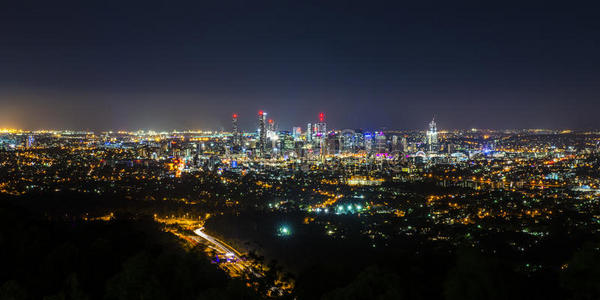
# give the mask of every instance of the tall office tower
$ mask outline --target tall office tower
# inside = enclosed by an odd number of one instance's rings
[[[237,146],[239,146],[240,142],[238,127],[238,116],[235,112],[232,116],[232,143],[234,147]]]
[[[373,148],[373,136],[371,133],[367,132],[368,133],[364,133],[364,148],[367,153],[368,154],[370,154],[372,152]]]
[[[325,136],[327,132],[326,123],[324,119],[325,118],[324,113],[320,113],[319,116],[319,121],[316,125],[316,134],[319,136]]]
[[[266,113],[261,110],[259,112],[258,119],[259,117],[258,125],[259,145],[259,152],[264,153],[267,146],[266,139],[266,133],[267,135],[266,128],[266,117],[267,113]]]
[[[426,141],[429,152],[433,152],[437,150],[438,139],[437,134],[437,129],[436,124],[434,120],[432,120],[429,124],[429,129],[426,134]]]
[[[292,130],[292,136],[295,140],[296,139],[300,138],[301,134],[301,127],[293,127]]]
[[[312,141],[312,137],[313,131],[312,125],[313,124],[309,123],[307,125],[306,137],[308,142]]]
[[[398,142],[398,137],[397,135],[393,135],[391,141],[392,147],[392,151],[396,151],[399,150],[399,146],[400,146]]]
[[[278,134],[279,138],[278,139],[279,144],[278,148],[282,151],[281,152],[287,151],[291,151],[295,150],[295,143],[294,139],[293,134],[292,134],[285,132],[279,132]]]
[[[268,146],[265,153],[277,152],[277,148],[279,136],[277,134],[276,126],[274,121],[272,119],[268,119],[267,124],[266,134],[267,142]]]
[[[376,132],[375,135],[375,141],[376,149],[377,153],[383,153],[387,152],[387,141],[386,137],[383,132]]]
[[[332,134],[333,135],[327,135],[326,139],[325,140],[325,153],[328,155],[334,155],[332,154],[340,153],[340,149],[339,138]]]
[[[359,145],[360,141],[358,137],[359,135],[353,130],[349,129],[345,129],[338,135],[340,152],[347,153],[354,153],[359,147]]]
[[[407,139],[408,138],[404,137],[402,139],[402,151],[404,152],[408,152],[408,148]]]
[[[273,119],[269,119],[268,121],[268,125],[267,129],[268,133],[269,131],[272,132],[276,131],[275,128],[275,121],[274,123]]]
[[[34,137],[32,136],[28,136],[26,142],[26,147],[29,148],[33,147],[34,141]]]

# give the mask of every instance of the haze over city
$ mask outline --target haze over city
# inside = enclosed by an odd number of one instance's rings
[[[240,113],[240,127],[255,130],[254,116],[259,109],[266,109],[286,128],[304,123],[319,112],[326,111],[330,122],[340,128],[377,128],[417,129],[434,115],[447,128],[559,128],[586,129],[600,127],[597,118],[600,68],[597,8],[550,1],[529,1],[508,5],[480,2],[379,2],[369,5],[359,2],[331,1],[240,1],[212,3],[201,1],[174,4],[164,1],[87,3],[83,2],[30,2],[10,1],[0,5],[0,32],[2,36],[0,51],[0,127],[108,130],[133,129],[227,129],[229,114]]]

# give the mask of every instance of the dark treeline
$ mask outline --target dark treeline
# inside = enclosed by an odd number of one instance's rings
[[[371,242],[359,233],[361,218],[346,216],[332,217],[331,222],[339,221],[345,224],[344,239],[323,236],[322,227],[303,224],[303,214],[286,213],[249,212],[244,214],[226,215],[211,218],[206,226],[208,230],[243,248],[256,251],[257,257],[272,266],[281,265],[284,271],[292,273],[296,286],[291,298],[306,299],[600,299],[600,246],[596,235],[583,228],[576,230],[562,225],[567,223],[556,217],[550,225],[552,234],[525,254],[521,254],[505,247],[506,241],[521,238],[503,233],[477,237],[477,246],[468,237],[459,245],[430,241],[414,236],[392,239],[373,247]],[[62,193],[1,198],[0,204],[0,299],[254,299],[260,297],[243,282],[230,279],[198,249],[186,250],[175,236],[162,232],[158,224],[152,221],[150,213],[157,208],[165,212],[188,209],[187,205],[168,201],[147,201],[107,199],[82,195]],[[95,210],[100,213],[113,210],[117,219],[107,222],[81,220],[81,212]],[[289,225],[294,234],[289,237],[276,238],[277,227],[282,224]],[[456,235],[465,235],[469,233],[456,227]]]
[[[344,238],[333,239],[324,236],[319,226],[311,224],[302,224],[302,216],[290,214],[247,213],[233,216],[218,216],[209,220],[205,227],[212,233],[226,237],[238,247],[248,249],[266,261],[274,260],[294,275],[296,285],[295,294],[299,299],[535,299],[600,299],[600,246],[596,235],[588,232],[583,228],[578,231],[560,228],[560,218],[556,219],[552,236],[535,246],[527,253],[521,253],[505,246],[507,241],[524,237],[505,233],[477,237],[477,245],[469,237],[457,245],[439,241],[430,241],[417,236],[387,240],[383,246],[381,241],[374,248],[372,242],[358,232],[360,220],[349,216],[336,216],[346,224]],[[289,226],[294,231],[293,236],[274,238],[277,228],[282,224]],[[456,234],[468,236],[467,231],[461,232],[458,227]]]
[[[229,279],[226,274],[211,263],[201,249],[185,250],[175,236],[164,232],[149,218],[120,218],[107,222],[96,221],[90,222],[68,218],[48,217],[46,213],[38,213],[37,208],[17,206],[2,198],[0,205],[0,299],[253,299],[260,298],[241,281]]]

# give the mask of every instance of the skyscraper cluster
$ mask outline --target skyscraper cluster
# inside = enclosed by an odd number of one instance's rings
[[[437,127],[435,119],[429,123],[423,140],[412,140],[410,146],[406,135],[402,136],[382,131],[366,131],[358,129],[332,130],[328,128],[324,113],[319,113],[315,122],[308,122],[304,133],[301,127],[295,126],[288,131],[279,129],[275,120],[267,117],[267,112],[260,110],[258,114],[258,121],[255,135],[244,136],[238,126],[238,115],[234,113],[232,119],[232,126],[231,149],[235,153],[248,152],[257,157],[277,157],[282,156],[323,158],[328,155],[339,154],[365,153],[369,155],[396,153],[407,153],[411,151],[415,152],[419,150],[429,153],[434,154],[440,151]]]

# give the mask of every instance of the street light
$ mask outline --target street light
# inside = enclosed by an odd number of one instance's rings
[[[287,236],[291,235],[291,231],[290,228],[284,225],[282,225],[279,229],[279,236]]]

